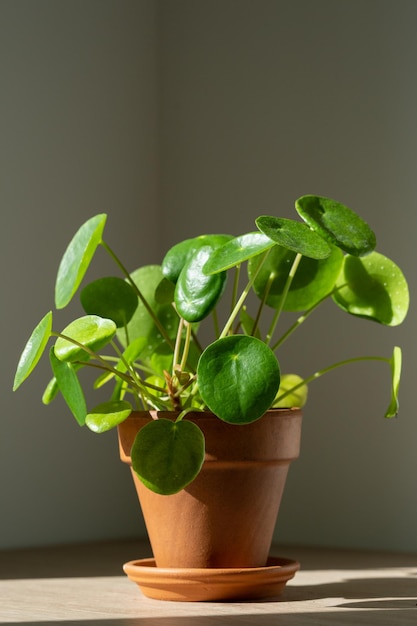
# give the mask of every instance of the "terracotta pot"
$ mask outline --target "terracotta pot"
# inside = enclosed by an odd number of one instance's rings
[[[177,494],[165,496],[154,493],[144,486],[132,469],[132,472],[157,568],[254,568],[266,565],[290,461],[299,456],[302,414],[298,409],[278,409],[269,411],[260,420],[241,426],[226,424],[210,413],[189,413],[186,418],[198,424],[204,434],[206,442],[206,456],[201,472],[191,484]],[[175,419],[176,413],[154,412],[135,412],[118,427],[121,461],[131,464],[130,451],[137,432],[152,419],[161,418]]]

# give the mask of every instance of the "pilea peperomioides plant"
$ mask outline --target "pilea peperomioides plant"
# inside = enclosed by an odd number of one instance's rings
[[[176,420],[155,419],[139,432],[132,450],[133,467],[146,486],[161,494],[175,493],[191,482],[199,472],[204,459],[204,436],[196,423],[184,419],[188,411],[209,411],[228,423],[245,424],[261,418],[270,407],[303,406],[309,382],[340,366],[360,360],[385,360],[391,371],[391,400],[385,417],[397,415],[401,360],[401,348],[395,347],[390,357],[364,356],[344,360],[319,370],[303,380],[296,374],[281,374],[276,352],[300,325],[328,298],[347,313],[393,327],[404,321],[410,301],[405,276],[394,262],[375,251],[376,241],[373,231],[354,211],[337,202],[323,197],[307,195],[296,200],[295,207],[302,221],[266,216],[256,218],[257,231],[236,237],[222,234],[204,235],[182,241],[168,251],[160,266],[148,265],[129,273],[103,237],[107,216],[100,213],[83,224],[71,241],[61,261],[56,281],[55,302],[57,310],[66,306],[77,292],[98,246],[102,246],[114,260],[122,277],[104,277],[85,286],[79,294],[85,314],[59,331],[53,328],[53,311],[49,311],[34,330],[19,360],[13,388],[17,389],[37,365],[51,338],[55,341],[49,353],[53,377],[42,397],[49,404],[59,390],[79,424],[101,433],[120,424],[135,409],[179,412]],[[110,400],[88,411],[79,376],[84,367],[98,368],[95,388],[111,385]],[[214,320],[213,341],[203,348],[198,338],[201,322],[209,316]],[[301,312],[281,334],[277,334],[282,312]],[[246,308],[250,292],[257,295],[255,308],[251,315]],[[218,309],[223,296],[231,301],[228,315]],[[234,277],[226,289],[228,273]]]

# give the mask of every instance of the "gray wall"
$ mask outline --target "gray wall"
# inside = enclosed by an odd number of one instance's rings
[[[0,59],[2,79],[1,143],[2,246],[4,351],[2,385],[4,424],[0,441],[0,545],[11,546],[132,535],[143,530],[126,468],[120,466],[113,434],[98,437],[78,428],[59,405],[44,408],[37,399],[47,374],[32,377],[15,396],[9,391],[17,357],[26,336],[51,303],[56,266],[69,237],[82,220],[99,211],[109,212],[111,242],[132,266],[157,261],[159,253],[180,238],[206,231],[243,232],[253,228],[253,219],[262,212],[292,217],[294,198],[307,192],[332,196],[357,209],[376,230],[379,249],[398,262],[408,276],[412,295],[415,289],[411,258],[416,220],[413,204],[417,98],[414,74],[417,51],[413,30],[417,6],[412,0],[264,0],[86,1],[0,1]],[[417,428],[412,390],[416,356],[413,312],[398,329],[386,329],[348,317],[329,305],[319,320],[317,314],[280,353],[282,367],[305,375],[336,360],[360,354],[389,354],[394,344],[403,345],[405,371],[402,386],[400,419],[388,421],[382,417],[389,398],[387,366],[369,363],[336,372],[312,384],[305,419],[301,459],[292,466],[276,534],[279,541],[417,551],[415,489]]]
[[[32,376],[15,395],[10,392],[17,357],[34,325],[53,305],[53,290],[58,263],[71,236],[84,220],[99,212],[108,212],[108,241],[132,269],[144,263],[158,261],[157,242],[156,17],[154,1],[79,0],[0,1],[1,149],[1,237],[3,358],[2,363],[2,434],[0,440],[0,546],[15,546],[131,535],[144,531],[128,469],[119,462],[115,432],[98,437],[77,425],[59,399],[47,408],[40,403],[40,394],[50,377],[47,366]],[[64,328],[68,313],[57,317],[56,330]],[[103,252],[97,258],[108,263]]]

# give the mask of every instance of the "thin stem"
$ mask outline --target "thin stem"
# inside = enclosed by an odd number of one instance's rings
[[[340,287],[335,288],[324,296],[317,302],[313,305],[298,318],[294,323],[280,338],[271,348],[274,351],[285,342],[291,334],[307,319],[316,308],[340,289]]]
[[[340,367],[356,362],[373,360],[376,361],[382,361],[386,362],[390,364],[392,359],[386,357],[376,356],[364,356],[362,357],[357,357],[344,360],[338,362],[332,365],[318,371],[306,378],[296,385],[283,393],[276,398],[277,403],[283,400],[287,396],[291,394],[301,387],[310,383],[319,378],[325,374]]]
[[[172,375],[174,375],[175,367],[178,365],[179,361],[179,356],[182,336],[182,332],[184,325],[184,320],[181,316],[179,322],[174,350],[172,368],[173,366]]]
[[[237,299],[241,269],[241,264],[238,264],[236,267],[234,278],[232,295],[231,304],[231,311],[233,311],[233,309],[236,303]]]
[[[180,366],[182,372],[185,368],[187,363],[189,352],[191,340],[191,323],[187,322],[185,324],[186,332],[182,358],[181,361]]]
[[[261,257],[260,261],[256,270],[252,276],[234,307],[234,308],[223,329],[222,333],[220,334],[220,338],[226,337],[244,302],[250,292],[258,274],[263,264],[269,253],[268,249]]]
[[[278,308],[276,310],[272,321],[266,337],[265,342],[268,346],[270,342],[278,322],[289,290],[297,269],[302,258],[302,254],[297,253],[289,272],[279,304]]]

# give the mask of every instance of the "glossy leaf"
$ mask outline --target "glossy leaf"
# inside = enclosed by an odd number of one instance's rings
[[[138,297],[131,285],[124,280],[118,277],[103,277],[89,284],[81,291],[80,296],[81,303],[85,311],[89,315],[95,315],[113,320],[117,327],[122,327],[128,323],[132,317],[138,305]]]
[[[87,412],[86,403],[83,391],[73,366],[69,363],[59,360],[54,353],[54,348],[50,349],[50,362],[55,379],[64,399],[78,423],[82,426],[85,422]]]
[[[97,247],[101,242],[103,230],[106,222],[107,214],[99,214],[89,220],[82,225],[73,238],[68,246],[60,263],[57,276],[55,288],[55,304],[58,309],[64,308],[70,301],[77,290],[93,257]]]
[[[165,329],[170,338],[174,339],[177,332],[179,320],[178,316],[170,303],[160,303],[156,298],[156,291],[163,278],[161,267],[158,265],[149,265],[140,268],[131,273],[131,277],[138,287],[149,305]],[[148,312],[144,304],[140,300],[138,306],[131,320],[127,326],[127,331],[130,343],[138,338],[143,338],[146,344],[141,354],[141,358],[145,359],[150,357],[157,348],[164,340],[154,321]],[[124,330],[120,329],[117,334],[118,338],[124,347],[128,346]]]
[[[409,292],[407,282],[400,268],[391,260],[379,253],[374,252],[369,255],[360,259],[352,256],[346,256],[342,272],[336,284],[338,288],[333,297],[335,303],[344,310],[353,315],[364,317],[388,326],[400,325],[405,318],[409,307]]]
[[[19,360],[14,380],[13,391],[17,390],[18,388],[31,373],[36,366],[42,356],[51,335],[52,327],[52,313],[50,310],[42,319],[35,328],[26,344]]]
[[[166,254],[162,262],[162,272],[164,276],[174,283],[176,283],[184,266],[190,257],[194,255],[197,250],[207,245],[211,245],[213,249],[221,246],[233,237],[230,235],[218,234],[220,235],[203,235],[193,238],[187,239],[173,246]]]
[[[325,197],[310,195],[306,195],[299,198],[295,204],[297,211],[307,224],[325,239],[350,254],[356,256],[363,256],[373,251],[376,245],[375,234],[364,220],[352,210],[341,203]]]
[[[262,216],[256,219],[256,224],[261,232],[280,245],[294,252],[313,259],[324,259],[330,255],[331,249],[324,239],[305,224],[294,220],[269,216]]]
[[[331,292],[335,285],[343,265],[344,255],[339,248],[332,246],[331,254],[327,258],[319,260],[303,257],[300,262],[283,305],[283,309],[289,311],[300,311],[307,310]],[[275,308],[279,306],[289,273],[295,258],[296,254],[280,246],[275,246],[271,251],[256,276],[253,286],[254,291],[261,300],[268,294],[265,301],[268,306]],[[248,270],[250,278],[258,271],[256,259],[249,261]]]
[[[195,423],[185,420],[176,422],[166,419],[160,419],[151,422],[141,429],[136,437],[131,451],[132,467],[144,484],[154,492],[165,495],[176,493],[187,486],[198,474],[204,461],[205,449],[204,435]]]
[[[394,417],[398,414],[399,406],[399,402],[398,398],[400,382],[402,363],[402,350],[398,347],[394,347],[393,354],[391,360],[391,373],[392,377],[391,394],[391,399],[390,404],[385,414],[385,418],[390,418]]]
[[[303,379],[296,374],[285,374],[281,376],[280,387],[273,405],[274,408],[291,408],[296,407],[301,408],[306,404],[308,395],[308,386],[303,383]]]
[[[111,320],[92,315],[88,315],[77,319],[70,323],[61,333],[78,343],[76,344],[59,336],[55,344],[55,354],[57,358],[63,361],[73,361],[84,360],[90,356],[82,347],[77,344],[81,344],[96,352],[109,343],[116,333],[116,324]]]
[[[188,322],[198,322],[204,319],[213,310],[224,291],[227,275],[225,272],[209,275],[203,274],[203,268],[213,249],[211,246],[204,246],[196,251],[188,260],[184,266],[178,278],[175,290],[175,302],[178,313]]]
[[[87,414],[85,422],[89,429],[96,433],[103,433],[115,427],[126,419],[132,411],[132,407],[130,403],[125,401],[110,401],[97,406]]]
[[[208,346],[201,356],[198,367],[197,374],[200,394],[209,409],[221,419],[230,423],[249,423],[261,417],[271,406],[277,393],[280,381],[279,365],[273,352],[267,345],[256,338],[244,335],[233,335],[218,340]]]
[[[222,246],[213,250],[204,268],[204,272],[208,275],[224,271],[236,266],[249,259],[266,251],[275,245],[271,239],[262,233],[254,232],[235,237]]]

